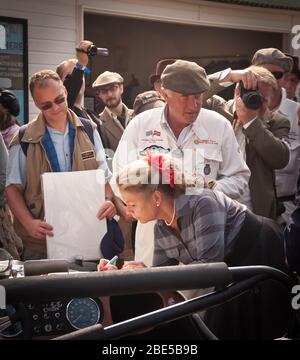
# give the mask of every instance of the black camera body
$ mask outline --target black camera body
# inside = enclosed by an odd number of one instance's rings
[[[109,52],[107,48],[98,48],[94,45],[91,45],[88,49],[88,56],[93,56],[97,55],[108,56],[109,54]]]
[[[239,85],[240,96],[245,106],[249,109],[253,110],[257,110],[261,107],[262,103],[262,101],[260,93],[256,90],[248,89],[250,90],[246,89],[245,88],[242,81],[241,82],[240,80]]]
[[[108,56],[109,54],[109,50],[106,48],[98,48],[94,45],[92,45],[86,50],[88,51],[84,51],[83,49],[77,47],[76,50],[76,51],[80,52],[84,52],[85,53],[89,56],[101,55],[102,56]]]

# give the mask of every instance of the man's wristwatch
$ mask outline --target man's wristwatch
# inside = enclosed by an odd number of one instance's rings
[[[217,183],[215,180],[209,180],[207,184],[209,189],[214,189],[216,187]]]

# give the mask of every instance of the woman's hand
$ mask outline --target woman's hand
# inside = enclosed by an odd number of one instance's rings
[[[117,266],[109,264],[108,265],[109,260],[105,259],[101,258],[97,267],[97,270],[100,271],[107,271],[118,270]]]
[[[125,261],[123,267],[121,268],[125,270],[128,269],[145,268],[147,267],[143,262],[139,261]]]

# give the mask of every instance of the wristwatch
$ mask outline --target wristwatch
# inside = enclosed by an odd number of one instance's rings
[[[209,189],[214,189],[216,187],[217,183],[215,180],[209,180],[207,184]]]

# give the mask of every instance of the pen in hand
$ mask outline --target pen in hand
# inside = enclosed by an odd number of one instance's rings
[[[99,267],[100,272],[101,271],[105,271],[108,270],[107,266],[110,265],[116,265],[117,259],[118,261],[118,256],[115,256],[107,262],[104,266]]]

